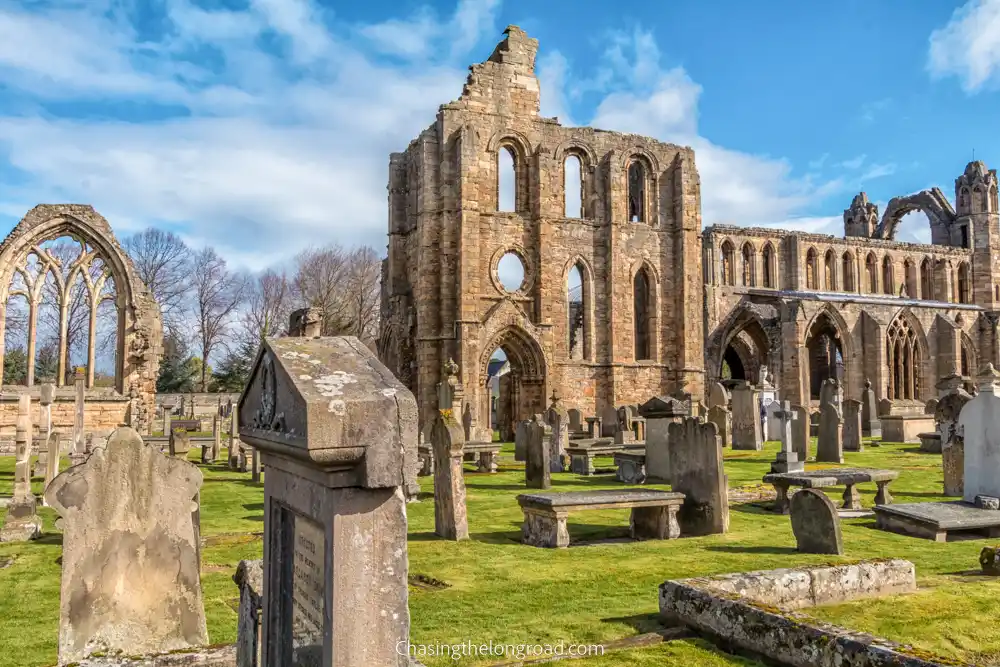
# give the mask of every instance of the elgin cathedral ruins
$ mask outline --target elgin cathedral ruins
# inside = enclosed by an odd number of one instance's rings
[[[1000,311],[1000,226],[996,171],[973,161],[956,180],[954,204],[938,188],[892,199],[881,214],[862,192],[844,212],[844,237],[719,225],[702,229],[700,183],[694,150],[641,136],[560,125],[557,119],[541,117],[535,65],[537,42],[513,25],[487,61],[473,65],[459,100],[442,105],[435,122],[389,161],[389,254],[384,266],[380,357],[417,396],[423,429],[438,406],[438,386],[451,383],[472,439],[489,439],[491,409],[495,409],[502,435],[515,423],[545,410],[554,398],[586,415],[663,394],[703,401],[713,382],[772,382],[783,400],[806,406],[817,401],[823,379],[838,377],[845,399],[858,399],[866,384],[902,414],[937,395],[940,388],[963,385],[986,362],[998,363]],[[901,217],[919,209],[931,222],[931,245],[895,241]],[[491,407],[490,360],[501,348],[510,369],[500,380],[499,405]],[[499,267],[513,255],[521,284],[504,284]],[[513,201],[501,197],[504,167],[512,170]]]

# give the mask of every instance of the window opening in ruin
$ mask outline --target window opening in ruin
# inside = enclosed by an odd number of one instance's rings
[[[817,251],[811,247],[807,253],[806,262],[806,287],[810,290],[818,290],[817,279]]]
[[[919,376],[920,353],[916,333],[912,328],[907,320],[901,317],[897,317],[890,326],[887,333],[886,353],[889,369],[888,396],[889,400],[908,400],[918,398],[920,389]]]
[[[836,258],[833,250],[828,250],[825,257],[825,289],[828,291],[837,291]]]
[[[722,246],[722,285],[735,286],[734,273],[734,264],[735,262],[733,245],[727,239]]]
[[[866,268],[868,284],[867,285],[867,289],[868,293],[873,294],[877,293],[877,261],[874,254],[870,253],[866,259]]]
[[[856,290],[854,278],[854,261],[853,257],[849,252],[845,252],[842,259],[843,287],[844,291],[852,292]]]
[[[892,295],[895,293],[894,286],[894,281],[892,260],[889,256],[885,256],[883,260],[882,280],[883,284],[883,293],[887,295]]]
[[[507,146],[503,146],[498,152],[498,212],[515,212],[517,201],[516,192],[517,188],[516,167],[516,159],[513,150]]]
[[[963,341],[961,352],[960,365],[960,374],[964,377],[969,377],[970,373],[969,356],[965,345]]]
[[[765,245],[762,253],[763,261],[763,286],[766,288],[772,288],[776,287],[774,276],[774,250],[770,243]]]
[[[967,304],[971,303],[970,284],[970,271],[968,263],[964,263],[959,266],[957,284],[958,294],[958,302],[962,304]]]
[[[651,300],[650,282],[646,271],[643,267],[636,273],[633,284],[634,300],[634,330],[635,342],[634,359],[639,360],[647,360],[651,358],[650,339],[650,320]]]
[[[932,273],[930,259],[926,258],[921,262],[920,273],[920,280],[921,286],[919,297],[926,300],[932,300],[933,298]]]
[[[755,252],[753,246],[748,242],[744,244],[742,251],[743,271],[743,285],[749,287],[755,285]]]
[[[811,400],[816,400],[820,398],[821,386],[826,379],[835,378],[842,381],[844,372],[843,353],[840,339],[836,328],[828,315],[824,312],[816,320],[810,330],[807,340],[806,347],[808,351],[809,367],[809,388]]]
[[[582,218],[582,196],[583,192],[582,171],[580,158],[575,155],[568,155],[564,162],[564,214],[566,218]]]
[[[904,278],[907,296],[911,298],[916,298],[918,285],[917,280],[915,264],[908,258],[904,262]]]
[[[507,252],[500,259],[497,266],[497,278],[506,292],[511,293],[520,290],[523,286],[525,278],[525,272],[524,265],[520,257],[515,252]]]
[[[589,358],[586,332],[583,271],[579,265],[575,265],[570,269],[567,279],[568,311],[568,335],[569,359],[574,360],[581,360]]]
[[[634,160],[629,164],[628,171],[628,218],[630,222],[641,222],[645,221],[645,171],[643,166],[638,160]]]
[[[969,230],[967,225],[963,225],[960,227],[961,243],[961,247],[965,248],[969,248]]]

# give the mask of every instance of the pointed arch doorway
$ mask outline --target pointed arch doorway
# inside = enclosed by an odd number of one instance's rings
[[[500,331],[484,349],[482,365],[482,384],[485,388],[479,408],[479,415],[489,415],[489,424],[493,430],[499,431],[501,441],[510,442],[514,440],[514,430],[518,422],[544,412],[546,408],[546,376],[544,356],[538,343],[521,327],[511,325]]]

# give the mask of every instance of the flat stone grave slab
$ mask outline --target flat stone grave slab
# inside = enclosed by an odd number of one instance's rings
[[[981,509],[962,501],[947,501],[943,502],[908,503],[875,508],[877,527],[883,530],[943,542],[947,541],[949,533],[965,533],[972,537],[982,537],[993,538],[1000,537],[1000,511]]]
[[[843,496],[843,508],[847,510],[861,510],[860,497],[856,488],[857,484],[874,482],[878,486],[875,501],[876,505],[888,505],[892,503],[892,498],[888,488],[889,484],[898,477],[899,471],[869,468],[830,468],[793,473],[772,473],[765,475],[762,479],[764,483],[772,484],[776,491],[776,498],[771,510],[780,513],[788,513],[789,509],[788,488],[794,486],[805,488],[822,488],[842,485],[846,487]]]
[[[606,490],[537,494],[523,494],[516,497],[524,514],[524,522],[522,526],[522,543],[533,546],[553,548],[565,548],[570,542],[566,522],[568,514],[575,511],[631,508],[630,526],[632,539],[672,539],[680,536],[680,527],[677,521],[677,514],[685,498],[684,494],[651,489],[634,489],[620,490]]]
[[[645,452],[645,443],[615,444],[613,438],[605,438],[571,441],[571,446],[566,448],[565,452],[570,458],[571,472],[582,475],[594,475],[594,458],[601,456],[610,457],[617,453],[624,452]]]
[[[625,452],[619,452],[614,454],[614,461],[617,469],[616,478],[620,481],[627,484],[641,484],[645,482],[646,478],[646,456],[644,452],[638,452],[629,451]]]

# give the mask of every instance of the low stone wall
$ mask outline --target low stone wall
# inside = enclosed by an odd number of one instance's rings
[[[764,571],[665,582],[659,589],[660,613],[668,623],[687,626],[724,644],[755,653],[780,664],[796,667],[939,667],[960,663],[935,659],[890,641],[818,621],[794,610],[811,606],[913,591],[916,587],[914,565],[907,560],[866,561],[849,565]]]
[[[206,417],[210,418],[217,413],[220,397],[222,405],[226,405],[230,399],[234,405],[239,401],[240,393],[205,393],[183,394],[157,394],[155,399],[156,415],[162,415],[161,409],[164,404],[170,404],[174,406],[175,413],[178,417],[190,415],[190,403],[193,398],[195,417]],[[184,415],[180,415],[179,410],[181,405],[182,397],[185,405]]]
[[[85,432],[106,435],[124,422],[129,404],[129,399],[110,389],[92,389],[86,391],[84,422]],[[42,421],[42,410],[39,400],[39,389],[35,387],[30,388],[5,386],[0,397],[0,453],[13,453],[13,448],[19,395],[27,391],[32,394],[31,411],[32,426],[37,434]],[[73,387],[58,388],[51,409],[53,429],[61,431],[63,444],[68,448],[75,422],[75,396]]]
[[[73,664],[79,667],[236,667],[236,651],[233,645],[206,647],[196,651],[186,652],[174,652],[157,656],[137,657],[132,656],[124,657],[91,657]]]

